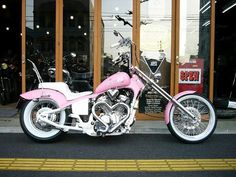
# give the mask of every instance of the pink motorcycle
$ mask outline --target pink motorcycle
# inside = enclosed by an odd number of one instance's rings
[[[136,66],[132,66],[131,61],[131,52],[122,52],[117,59],[113,59],[114,65],[120,66],[125,64],[129,66],[127,72],[117,72],[106,79],[97,87],[93,93],[89,91],[83,92],[72,92],[66,83],[60,82],[43,82],[43,81],[35,65],[32,61],[33,68],[39,81],[38,89],[27,92],[20,95],[21,99],[19,103],[24,103],[21,107],[20,122],[23,130],[26,135],[34,140],[46,142],[54,140],[60,136],[63,132],[67,132],[71,130],[81,132],[91,136],[103,136],[120,135],[130,132],[131,128],[135,121],[135,114],[138,107],[138,100],[143,90],[147,87],[157,92],[169,101],[165,109],[165,121],[172,135],[184,142],[189,143],[198,143],[204,141],[212,135],[216,127],[217,121],[215,111],[211,103],[205,98],[194,93],[194,91],[185,91],[180,93],[173,97],[169,95],[166,91],[159,86],[153,78],[148,76]],[[134,43],[128,38],[124,38],[119,32],[115,31],[114,34],[121,37],[118,43],[112,46],[118,48],[123,46],[136,48]]]

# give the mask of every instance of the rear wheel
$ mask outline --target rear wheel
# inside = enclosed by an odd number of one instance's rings
[[[176,137],[180,140],[189,143],[198,143],[203,141],[207,139],[214,131],[216,127],[217,122],[216,115],[215,111],[212,105],[207,99],[202,97],[198,95],[188,94],[190,95],[185,95],[179,98],[178,99],[178,103],[179,102],[190,112],[196,117],[193,119],[186,113],[180,109],[177,105],[173,105],[170,111],[170,120],[168,124],[168,127],[172,135]]]
[[[46,142],[47,141],[51,141],[57,139],[63,132],[60,130],[38,119],[39,114],[40,114],[45,111],[50,111],[50,110],[58,108],[58,106],[54,101],[45,99],[44,100],[34,101],[33,100],[25,103],[22,110],[20,114],[20,120],[21,126],[25,134],[32,139],[38,141]],[[61,125],[65,124],[66,120],[66,116],[65,111],[62,111],[58,114],[53,114],[49,116],[49,120],[50,120]]]

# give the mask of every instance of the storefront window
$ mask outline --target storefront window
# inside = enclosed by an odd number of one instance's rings
[[[48,72],[49,67],[55,63],[55,6],[56,0],[26,0],[26,59],[32,60],[36,65],[44,81],[52,81],[56,78],[51,78]],[[30,90],[36,88],[38,85],[37,77],[36,76],[32,69],[32,64],[26,60],[26,90]]]
[[[141,2],[140,36],[140,45],[141,53],[140,68],[150,77],[157,81],[160,86],[168,92],[170,91],[170,74],[171,52],[171,35],[172,5],[171,0],[150,0]],[[142,113],[158,113],[163,111],[162,104],[162,97],[152,89],[146,89],[143,93],[140,99],[139,110]]]
[[[101,59],[102,66],[101,75],[102,80],[103,80],[112,74],[118,71],[119,70],[124,70],[124,68],[118,68],[117,66],[113,66],[112,59],[118,57],[119,52],[131,50],[129,48],[125,47],[122,48],[118,50],[117,48],[111,48],[111,45],[118,42],[120,38],[118,35],[117,37],[113,34],[114,30],[118,31],[120,33],[125,37],[130,37],[132,40],[132,26],[131,28],[132,22],[132,0],[102,0],[102,23],[101,27],[102,42],[101,46],[102,54],[102,61]],[[130,25],[128,24],[124,25],[124,22],[118,20],[119,17],[129,22],[131,24]]]
[[[94,28],[93,30],[94,20],[94,0],[64,0],[63,13],[63,58],[63,76],[65,81],[68,81],[68,77],[67,72],[68,71],[70,75],[69,82],[68,84],[72,90],[80,91],[91,90],[93,89],[93,34]]]
[[[219,0],[216,4],[216,12],[215,16],[216,20],[215,29],[216,27],[215,38],[215,61],[214,66],[215,70],[214,87],[215,95],[214,95],[216,99],[223,99],[236,100],[236,64],[235,60],[236,52],[235,47],[236,49],[236,37],[235,33],[236,27],[236,23],[232,20],[236,18],[236,1],[229,1]]]
[[[186,90],[194,90],[198,93],[203,95],[208,96],[209,84],[209,75],[210,43],[210,24],[211,4],[209,0],[180,0],[180,20],[179,55],[177,59],[179,59],[179,92]]]

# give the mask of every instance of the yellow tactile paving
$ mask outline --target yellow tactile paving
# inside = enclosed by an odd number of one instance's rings
[[[0,158],[0,170],[9,170],[42,171],[92,171],[96,172],[103,171],[157,171],[155,172],[162,171],[212,171],[232,170],[236,170],[236,159],[175,159],[161,159],[163,160],[153,159],[149,160],[139,159],[135,160],[135,159],[120,160],[112,159],[107,160],[93,159],[45,159],[23,158]]]

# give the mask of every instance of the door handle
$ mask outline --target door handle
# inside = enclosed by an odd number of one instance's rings
[[[179,65],[179,56],[176,56],[176,64]]]

